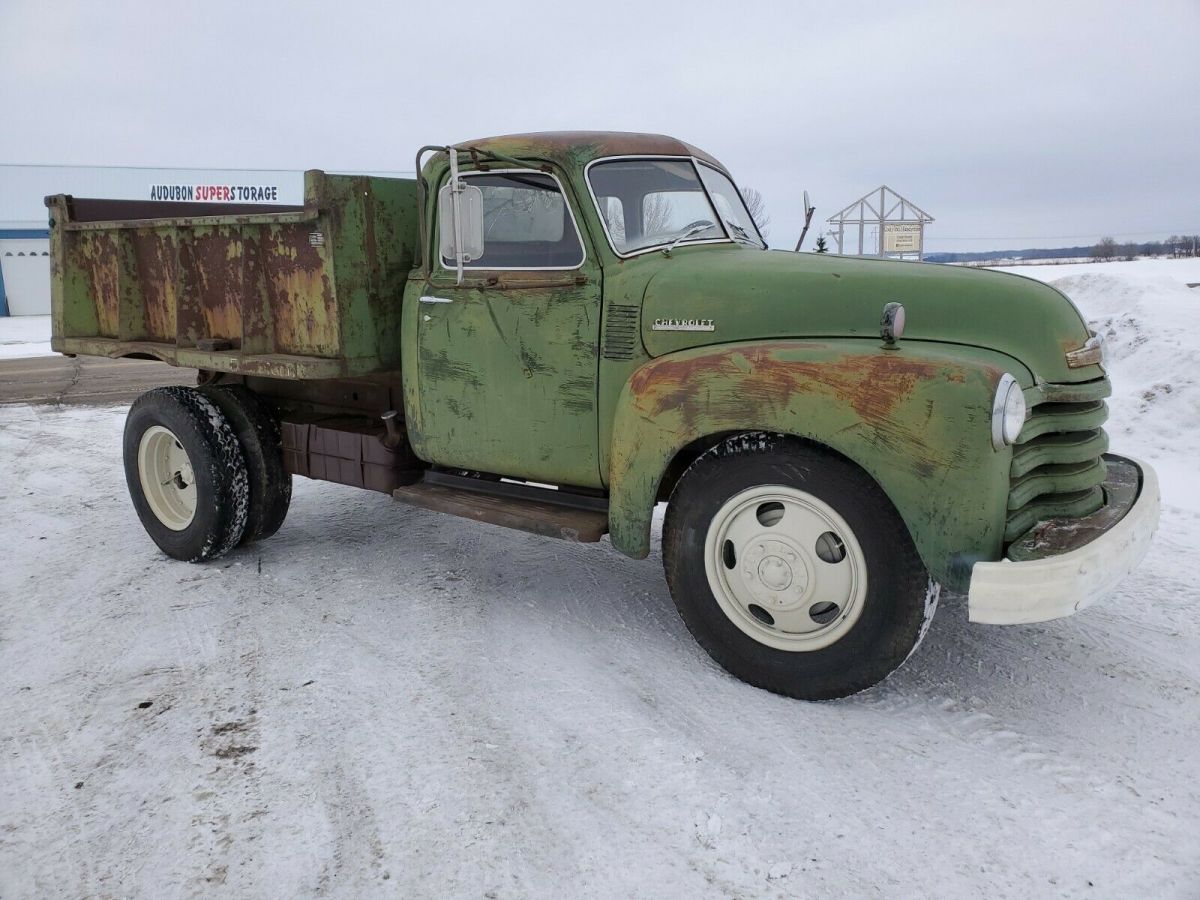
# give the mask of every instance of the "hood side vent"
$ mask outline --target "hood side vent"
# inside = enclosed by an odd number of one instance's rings
[[[603,356],[607,359],[627,360],[632,358],[640,342],[639,325],[639,306],[631,305],[608,304],[604,330],[603,349]]]

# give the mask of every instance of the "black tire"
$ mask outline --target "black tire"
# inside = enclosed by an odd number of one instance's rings
[[[146,531],[162,551],[170,557],[187,562],[200,562],[220,557],[237,545],[245,528],[249,504],[249,482],[244,456],[232,427],[214,404],[194,388],[172,386],[154,389],[140,396],[130,407],[124,430],[123,447],[126,480],[135,509]],[[169,528],[153,511],[142,486],[138,460],[139,449],[144,435],[155,426],[161,426],[172,433],[190,461],[195,487],[195,509],[189,524],[180,530]]]
[[[824,700],[848,696],[881,682],[909,657],[922,639],[936,609],[939,586],[931,580],[897,511],[872,478],[847,460],[821,448],[785,436],[754,434],[734,436],[706,453],[687,469],[671,495],[663,529],[663,560],[669,587],[680,615],[699,644],[727,671],[752,685],[797,699]],[[846,633],[825,648],[802,651],[778,649],[753,638],[723,611],[709,583],[704,557],[709,525],[726,502],[743,491],[761,485],[781,485],[799,489],[828,504],[849,525],[865,559],[867,586],[861,614]]]
[[[253,392],[241,385],[203,387],[199,390],[220,409],[233,428],[245,457],[249,478],[250,500],[246,527],[239,544],[244,545],[273,536],[284,522],[289,508],[292,490],[292,476],[283,468],[282,443],[279,423]]]

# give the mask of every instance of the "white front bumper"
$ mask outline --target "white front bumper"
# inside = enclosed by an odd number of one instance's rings
[[[1156,474],[1151,467],[1137,460],[1129,460],[1141,470],[1141,484],[1137,498],[1127,512],[1113,527],[1082,547],[1060,555],[1019,562],[1008,560],[976,563],[973,567],[968,596],[968,612],[970,622],[1001,625],[1039,622],[1067,616],[1087,607],[1110,592],[1121,579],[1135,568],[1147,552],[1159,520],[1160,496]]]

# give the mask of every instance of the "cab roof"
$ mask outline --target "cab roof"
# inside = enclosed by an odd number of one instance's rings
[[[724,170],[723,166],[714,157],[694,146],[667,135],[628,132],[585,131],[554,131],[507,135],[461,142],[456,145],[461,151],[472,147],[513,157],[545,159],[566,167],[582,167],[593,160],[606,157],[632,155],[693,156]]]

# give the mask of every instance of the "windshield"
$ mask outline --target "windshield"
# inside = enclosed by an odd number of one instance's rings
[[[717,171],[704,168],[704,183],[690,159],[624,159],[597,163],[589,168],[588,178],[612,243],[619,253],[626,254],[650,247],[690,242],[734,239],[763,245],[733,184]]]

